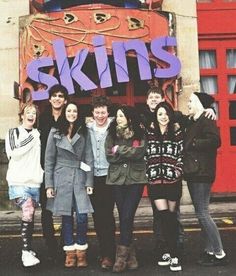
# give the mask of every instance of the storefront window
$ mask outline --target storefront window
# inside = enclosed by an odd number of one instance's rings
[[[209,94],[217,94],[218,89],[217,82],[217,77],[215,76],[201,76],[200,79],[201,91],[206,93]]]
[[[215,50],[200,50],[199,53],[199,60],[200,68],[203,69],[207,69],[216,68],[216,54]]]
[[[232,146],[236,146],[236,127],[231,127],[230,130],[230,143]]]
[[[236,92],[236,76],[228,76],[228,90],[230,94],[235,94]]]
[[[229,119],[236,119],[236,101],[230,101],[229,104]]]
[[[106,95],[110,97],[111,96],[125,96],[126,94],[126,84],[122,83],[117,83],[117,82],[112,85],[114,86],[105,89],[106,93]]]
[[[236,49],[228,49],[227,52],[227,68],[236,68]]]

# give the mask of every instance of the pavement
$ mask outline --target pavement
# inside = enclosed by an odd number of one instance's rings
[[[224,201],[216,202],[212,202],[210,205],[210,212],[217,225],[222,228],[227,227],[236,227],[236,200],[232,201],[233,200],[228,201],[225,199]],[[0,235],[15,234],[19,234],[20,230],[21,210],[10,210],[0,211]],[[139,231],[152,231],[152,209],[148,198],[142,198],[136,213],[134,223],[134,230],[138,232]],[[198,222],[195,215],[193,207],[191,203],[187,204],[181,204],[180,208],[181,220],[184,228],[195,228],[199,227]],[[40,208],[36,210],[35,221],[35,233],[40,235],[42,232],[41,227]],[[56,233],[60,234],[61,220],[57,216],[54,220],[54,225]],[[89,215],[89,223],[88,227],[90,232],[93,232],[93,222],[92,217],[93,216]],[[118,213],[115,207],[114,213],[116,218],[117,226],[118,224]]]

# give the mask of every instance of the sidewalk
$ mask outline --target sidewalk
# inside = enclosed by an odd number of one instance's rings
[[[212,215],[218,226],[223,227],[231,227],[236,225],[236,202],[216,202],[210,204],[210,211]],[[9,210],[11,211],[0,211],[0,235],[13,234],[18,234],[20,230],[21,211]],[[135,230],[152,230],[152,211],[149,200],[148,198],[142,198],[142,199],[136,213],[134,225],[135,225]],[[191,228],[198,227],[198,222],[195,216],[193,206],[191,205],[181,205],[180,209],[181,213],[181,222],[185,228]],[[40,209],[36,210],[35,223],[35,232],[41,235]],[[60,230],[60,218],[56,217],[54,220],[55,229],[58,233]],[[89,230],[93,232],[93,221],[91,215],[89,217]],[[118,223],[118,216],[116,208],[115,211],[116,222]]]

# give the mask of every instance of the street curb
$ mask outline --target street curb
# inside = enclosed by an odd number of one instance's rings
[[[236,202],[217,202],[210,204],[210,212],[214,220],[219,227],[231,227],[236,225]],[[0,211],[0,232],[2,235],[13,234],[18,234],[20,230],[21,212],[18,208],[18,210],[12,210]],[[149,200],[146,198],[142,198],[136,213],[134,223],[134,230],[152,230],[152,225],[153,221],[152,210]],[[180,205],[180,218],[184,228],[192,228],[199,227],[198,221],[195,215],[193,206],[188,204],[189,205]],[[39,208],[35,214],[35,233],[42,234],[41,221],[41,212]],[[54,221],[55,232],[60,232],[61,226],[61,219],[55,216]],[[94,231],[93,221],[91,215],[89,215],[88,226],[89,231]],[[118,221],[118,215],[116,207],[114,213],[116,220],[117,225],[117,229],[119,228]]]

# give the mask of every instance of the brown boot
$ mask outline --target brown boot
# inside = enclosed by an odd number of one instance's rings
[[[76,251],[74,250],[66,250],[65,253],[66,253],[65,264],[64,263],[65,267],[69,268],[77,266],[76,265]]]
[[[120,245],[117,246],[116,254],[116,258],[115,263],[113,267],[113,272],[118,272],[116,273],[122,272],[126,269],[127,265],[127,261],[129,254],[129,252],[130,248],[126,246]]]
[[[113,262],[111,258],[107,257],[103,257],[101,261],[101,268],[104,270],[110,270],[113,266]]]
[[[76,244],[75,247],[76,247],[77,263],[77,267],[84,268],[88,266],[87,257],[87,252],[88,244],[82,245],[80,245]]]
[[[134,245],[131,245],[128,259],[127,264],[128,269],[130,270],[134,270],[138,268],[138,262],[136,256],[135,248]]]

